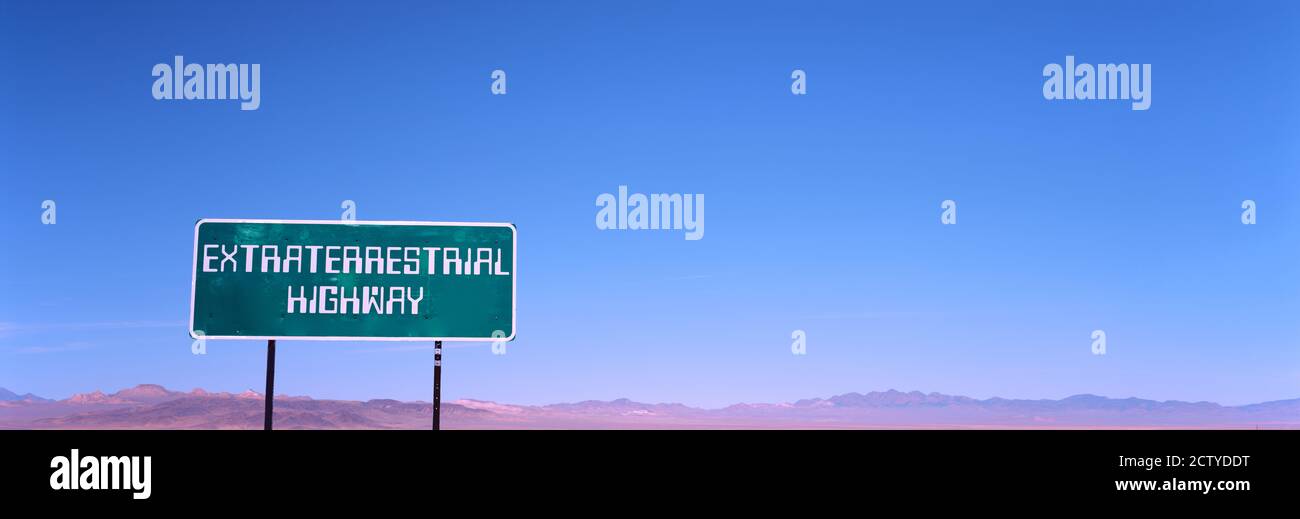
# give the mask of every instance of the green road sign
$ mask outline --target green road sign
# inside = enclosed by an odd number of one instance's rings
[[[316,340],[463,341],[510,341],[515,335],[516,228],[511,224],[414,222],[242,220],[204,219],[196,223],[189,331],[193,338],[265,340],[282,339]]]

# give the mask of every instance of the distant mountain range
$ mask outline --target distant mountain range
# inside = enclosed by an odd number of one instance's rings
[[[962,396],[889,390],[881,392],[853,393],[774,404],[738,404],[719,409],[694,408],[680,404],[646,404],[625,399],[528,406],[462,399],[442,405],[442,422],[445,428],[522,429],[755,429],[780,428],[830,429],[865,428],[1300,428],[1300,398],[1240,406],[1223,406],[1209,402],[1154,401],[1135,398],[1116,399],[1092,395],[1078,395],[1059,400],[977,399]],[[263,427],[263,395],[251,390],[236,394],[207,392],[199,388],[189,392],[172,391],[158,385],[144,384],[109,394],[97,391],[55,401],[28,394],[18,395],[0,387],[0,428],[73,429],[254,429]],[[427,402],[318,400],[307,397],[276,396],[275,427],[285,429],[429,429],[433,407]]]
[[[4,388],[0,388],[0,402],[48,402],[51,401],[29,393],[21,395],[12,392]]]

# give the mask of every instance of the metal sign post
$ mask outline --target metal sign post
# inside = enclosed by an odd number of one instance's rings
[[[433,430],[440,430],[440,390],[442,347],[442,341],[435,341],[434,372],[433,401]]]
[[[275,371],[275,354],[276,340],[269,340],[267,348],[266,383],[264,398],[265,400],[264,411],[264,430],[272,430],[273,426],[274,373]]]

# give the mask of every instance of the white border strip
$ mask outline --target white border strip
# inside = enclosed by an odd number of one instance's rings
[[[481,342],[505,342],[514,340],[516,333],[517,271],[517,229],[513,223],[399,221],[311,220],[245,219],[227,219],[205,218],[197,221],[194,230],[194,256],[191,263],[192,271],[189,325],[190,338],[210,340],[259,340],[368,341],[425,342],[432,341]],[[199,227],[205,223],[261,223],[284,224],[329,225],[355,225],[432,226],[507,227],[511,229],[513,247],[511,277],[512,286],[511,303],[511,336],[503,338],[457,337],[400,337],[306,336],[232,336],[196,335],[194,328],[194,307],[197,278],[197,267],[199,259]]]

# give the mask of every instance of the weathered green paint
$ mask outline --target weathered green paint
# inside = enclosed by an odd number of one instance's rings
[[[506,341],[514,338],[516,231],[511,224],[329,221],[205,220],[196,223],[190,335],[212,339],[412,340]],[[357,304],[339,300],[332,290],[356,297]],[[362,305],[366,292],[384,297],[385,304],[376,304],[378,297]],[[448,248],[457,251],[457,260],[448,264]],[[298,262],[287,261],[296,247],[300,258]],[[374,262],[375,247],[381,255],[379,264]],[[362,263],[356,263],[355,254],[361,254]],[[397,290],[403,298],[389,297]]]

